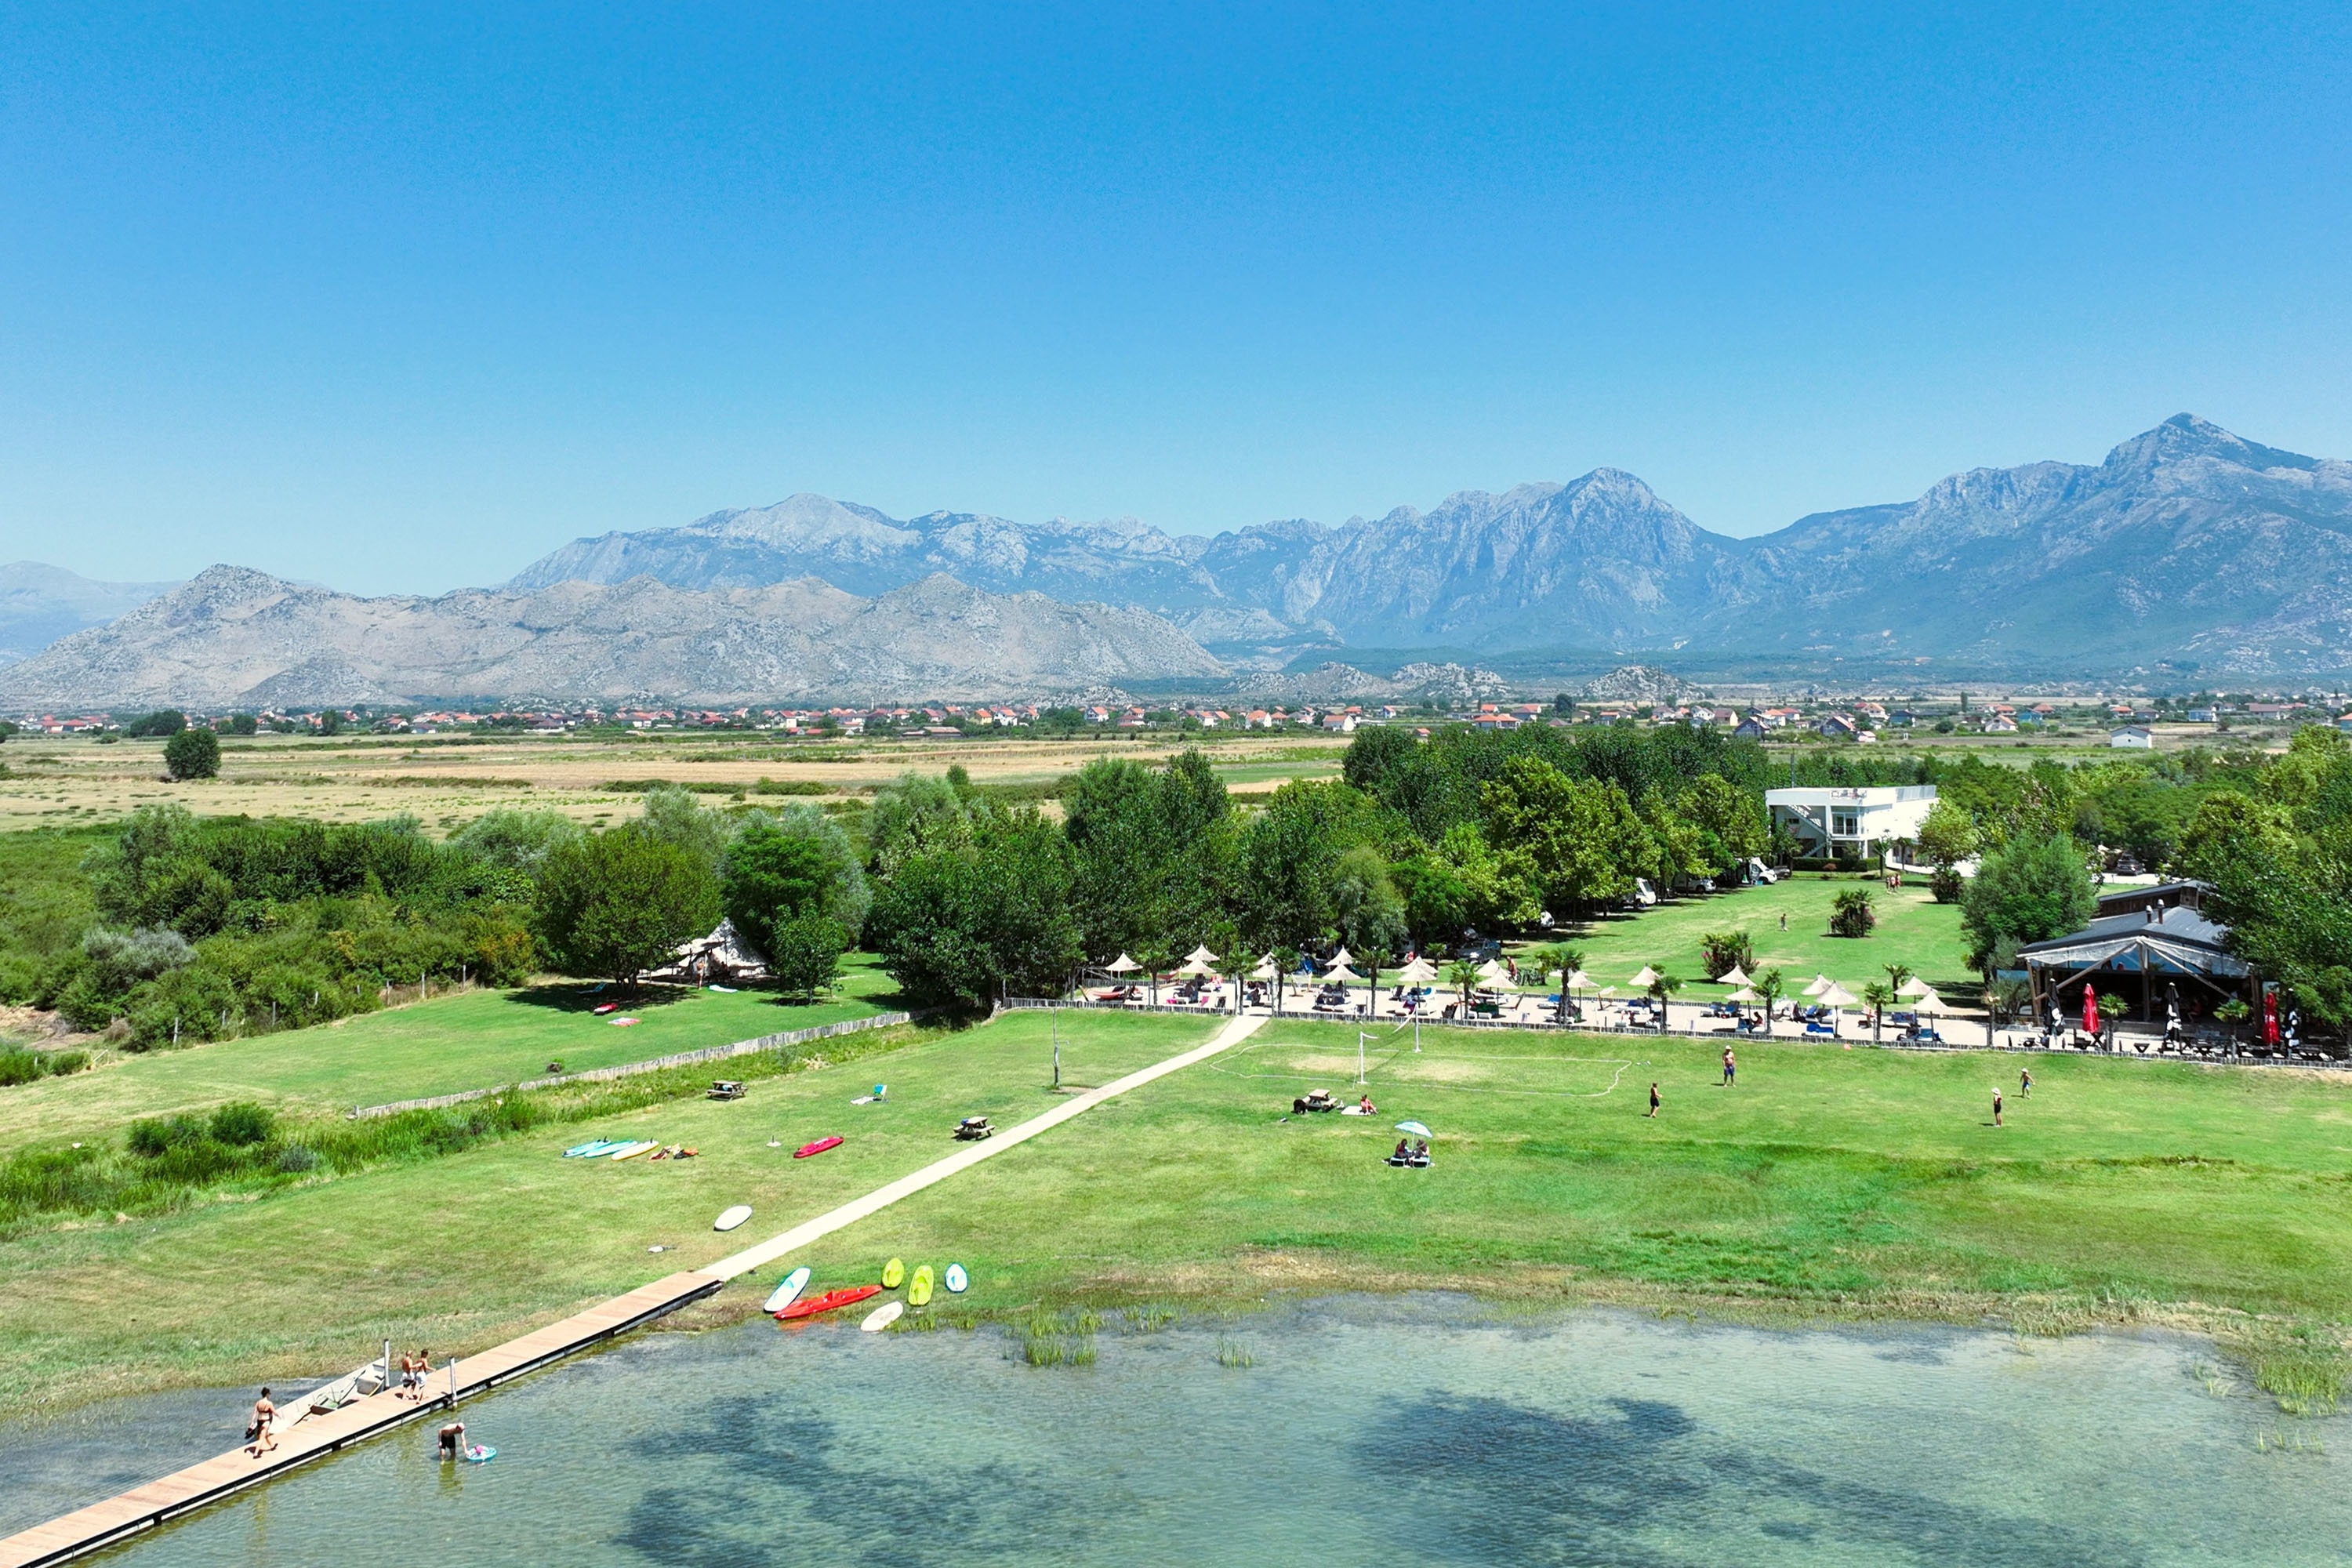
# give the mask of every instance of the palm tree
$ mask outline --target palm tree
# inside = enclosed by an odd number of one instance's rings
[[[1656,1003],[1661,1033],[1666,1032],[1668,1026],[1667,1000],[1670,994],[1681,988],[1684,983],[1652,964],[1653,978],[1647,991]]]
[[[1883,967],[1886,973],[1888,987],[1899,994],[1902,987],[1912,976],[1914,973],[1908,966],[1898,962],[1885,963]]]
[[[1470,1012],[1472,997],[1478,975],[1477,966],[1473,964],[1466,959],[1457,959],[1450,966],[1447,972],[1448,983],[1460,990],[1462,1016],[1466,1021]]]
[[[1773,1012],[1778,1001],[1785,992],[1786,984],[1782,971],[1776,967],[1767,971],[1761,975],[1751,978],[1751,989],[1763,998],[1765,1005],[1765,1033],[1768,1040],[1771,1035]]]
[[[1282,1012],[1286,982],[1288,974],[1296,971],[1302,956],[1297,949],[1286,946],[1276,947],[1274,952],[1276,968],[1275,993],[1275,1011],[1278,1015]]]
[[[1245,994],[1246,974],[1255,965],[1251,955],[1230,927],[1224,927],[1215,933],[1220,950],[1217,964],[1220,972],[1232,984],[1234,991],[1234,1011],[1237,1016],[1243,1011],[1242,1001]]]
[[[1874,1045],[1879,1043],[1881,1038],[1881,1026],[1885,1010],[1896,999],[1895,987],[1882,981],[1873,981],[1863,987],[1862,999],[1872,1010]]]
[[[1383,944],[1374,943],[1366,953],[1360,955],[1366,967],[1368,977],[1368,1017],[1377,1017],[1379,980],[1381,970],[1394,963],[1394,956]]]
[[[1157,1005],[1157,989],[1162,972],[1173,964],[1172,951],[1165,942],[1156,940],[1139,945],[1134,956],[1144,965],[1148,974],[1148,995],[1150,1005]]]

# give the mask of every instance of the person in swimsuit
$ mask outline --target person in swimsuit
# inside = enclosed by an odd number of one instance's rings
[[[270,1390],[265,1386],[261,1390],[253,1408],[250,1454],[257,1458],[267,1452],[273,1451],[277,1446],[272,1425],[277,1411],[270,1398]]]
[[[1996,1088],[1993,1093],[1992,1107],[1993,1123],[1997,1128],[2003,1125],[2002,1118],[2003,1103],[2000,1091]]]
[[[1736,1074],[1736,1062],[1733,1050],[1727,1047],[1723,1053],[1723,1086],[1729,1087],[1734,1085]]]
[[[2021,1098],[2030,1098],[2032,1083],[2030,1067],[2021,1069]]]
[[[1661,1105],[1661,1100],[1658,1083],[1654,1081],[1650,1085],[1648,1118],[1654,1118],[1658,1116]]]
[[[466,1427],[462,1422],[452,1422],[442,1426],[438,1432],[438,1455],[443,1461],[453,1461],[460,1457]]]

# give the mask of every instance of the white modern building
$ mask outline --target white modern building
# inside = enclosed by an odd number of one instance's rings
[[[1906,786],[1787,788],[1767,790],[1766,804],[1774,827],[1784,827],[1797,838],[1803,856],[1827,858],[1839,847],[1865,857],[1877,846],[1895,840],[1915,841],[1937,797],[1935,785]]]
[[[2152,730],[2142,726],[2126,726],[2111,732],[2109,742],[2111,749],[2154,749],[2155,738]]]

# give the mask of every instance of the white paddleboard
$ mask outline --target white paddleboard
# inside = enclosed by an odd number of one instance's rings
[[[787,1275],[763,1304],[762,1310],[769,1313],[780,1311],[793,1304],[805,1289],[812,1276],[810,1268],[804,1266],[794,1268]]]
[[[944,1271],[943,1281],[946,1289],[951,1293],[963,1293],[968,1287],[969,1281],[966,1270],[960,1263],[950,1263]]]
[[[748,1221],[752,1213],[751,1206],[744,1205],[730,1206],[719,1215],[714,1224],[714,1229],[720,1232],[731,1231]]]
[[[901,1316],[905,1310],[903,1302],[894,1300],[870,1313],[860,1324],[861,1331],[877,1333],[886,1330]]]

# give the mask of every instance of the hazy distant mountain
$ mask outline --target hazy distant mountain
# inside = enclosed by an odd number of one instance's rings
[[[2158,665],[2254,674],[2352,669],[2352,465],[2263,447],[2185,413],[2118,447],[2097,467],[2046,462],[1955,475],[1914,501],[1817,514],[1760,539],[1738,540],[1704,531],[1628,473],[1602,468],[1572,482],[1454,495],[1427,513],[1409,508],[1334,527],[1289,520],[1207,537],[1173,537],[1137,522],[1029,524],[945,511],[907,521],[811,495],[668,529],[580,541],[533,564],[510,585],[522,589],[647,574],[681,587],[748,586],[806,575],[871,595],[942,570],[982,587],[1102,599],[1164,614],[1229,660],[1326,643],[1373,648],[1452,647],[1486,653],[1618,652],[1938,664],[2031,674],[2113,673]]]
[[[0,670],[0,708],[124,709],[168,703],[214,710],[481,696],[515,700],[672,700],[709,706],[793,699],[882,700],[1050,697],[1145,679],[1217,680],[1225,668],[1181,631],[1146,613],[1093,604],[1064,605],[1039,594],[989,595],[938,574],[867,599],[808,578],[756,588],[686,592],[642,576],[614,586],[564,582],[535,593],[466,590],[441,596],[362,598],[220,565],[108,626],[75,633],[35,658]]]
[[[174,586],[168,583],[112,583],[89,580],[65,569],[27,560],[0,565],[0,666],[31,657],[56,640],[85,627],[110,621]]]

